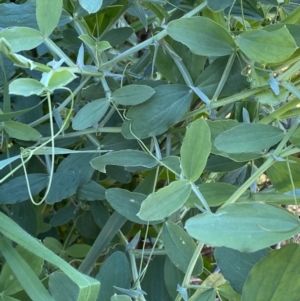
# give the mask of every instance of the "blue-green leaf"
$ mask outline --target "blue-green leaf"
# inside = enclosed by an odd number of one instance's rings
[[[158,191],[151,194],[143,201],[138,217],[146,221],[155,221],[163,219],[169,216],[181,208],[189,196],[191,191],[191,185],[189,181],[185,180],[176,181],[165,187],[158,190]]]

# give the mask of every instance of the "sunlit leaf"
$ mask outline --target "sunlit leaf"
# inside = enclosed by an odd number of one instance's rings
[[[191,191],[191,185],[189,181],[185,180],[176,181],[165,187],[158,190],[158,191],[151,194],[143,201],[141,207],[138,217],[146,221],[151,221],[160,220],[165,218],[169,216],[176,211],[181,208],[189,196]]]
[[[63,2],[62,0],[50,0],[52,1],[44,0],[37,0],[36,3],[36,17],[39,28],[44,37],[46,37],[50,35],[58,24],[61,14],[62,10]]]
[[[45,87],[42,83],[34,79],[28,78],[20,78],[12,81],[9,85],[9,93],[12,94],[25,96],[36,95],[40,95],[44,91]]]
[[[296,217],[284,209],[266,204],[256,203],[244,203],[242,204],[230,204],[225,207],[218,209],[216,213],[206,212],[188,219],[185,225],[187,232],[196,239],[204,243],[214,246],[223,246],[245,252],[254,252],[277,243],[280,241],[287,239],[299,232],[300,228],[300,223]]]
[[[99,10],[100,10],[103,1],[101,0],[79,0],[79,2],[82,8],[86,10],[89,14],[95,13]]]

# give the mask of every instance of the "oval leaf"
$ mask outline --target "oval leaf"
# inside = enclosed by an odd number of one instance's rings
[[[261,151],[272,146],[277,143],[283,138],[284,134],[282,130],[278,128],[269,125],[248,123],[246,124],[242,124],[224,132],[217,136],[214,142],[217,149],[222,152],[229,153],[241,153],[254,152]]]
[[[12,94],[17,95],[21,95],[27,97],[31,95],[40,95],[44,90],[44,85],[38,81],[34,79],[28,78],[21,78],[19,79],[13,80],[9,85],[9,93]]]
[[[186,180],[172,182],[172,183],[166,187],[159,189],[158,191],[151,194],[143,201],[140,212],[138,213],[138,217],[146,221],[154,221],[163,219],[169,216],[173,213],[180,209],[185,202],[189,196],[191,191],[191,186],[190,182]]]
[[[184,18],[170,22],[167,28],[167,33],[175,40],[180,42],[184,44],[194,53],[198,55],[209,56],[223,56],[231,54],[235,51],[236,46],[234,40],[225,28],[221,26],[217,23],[207,18],[201,17],[192,17],[190,18]]]
[[[72,126],[74,130],[83,130],[93,126],[94,125],[98,123],[105,114],[108,108],[110,103],[108,99],[104,98],[102,98],[89,103],[86,105],[77,113],[72,122]]]
[[[86,10],[89,14],[96,13],[99,9],[100,11],[101,5],[102,7],[103,0],[79,0],[79,2],[82,8]]]
[[[289,244],[284,246],[280,249],[271,251],[268,255],[257,263],[250,272],[243,289],[243,301],[262,300],[280,300],[299,301],[299,289],[294,289],[300,287],[300,269],[298,269],[300,257],[300,246],[297,244]],[[266,277],[266,271],[272,271],[272,273],[268,273],[268,277]]]
[[[287,59],[292,55],[297,48],[295,41],[285,26],[277,30],[272,31],[258,30],[251,30],[243,33],[236,38],[236,41],[241,50],[252,60],[263,64],[270,63],[278,63]]]
[[[214,246],[223,246],[245,252],[254,252],[289,238],[296,234],[300,231],[300,225],[298,219],[286,210],[266,204],[256,203],[245,203],[241,204],[231,204],[223,208],[220,208],[216,213],[208,212],[198,215],[187,220],[185,227],[188,233],[194,238],[207,244]]]
[[[92,167],[97,170],[104,173],[106,172],[106,165],[114,165],[128,167],[133,167],[140,166],[148,168],[151,168],[157,165],[157,161],[151,156],[141,151],[135,150],[123,150],[121,151],[110,152],[104,155],[94,159],[91,162]]]
[[[164,246],[168,256],[175,266],[181,270],[182,272],[186,273],[191,259],[196,248],[196,245],[192,238],[179,226],[171,222],[167,221],[168,222],[164,223],[162,234]],[[193,275],[198,275],[202,273],[203,265],[201,257],[200,256],[197,260],[193,271]]]
[[[10,137],[18,139],[25,141],[37,141],[42,136],[38,131],[26,124],[21,123],[16,121],[6,121],[4,124],[4,130],[8,133]]]
[[[112,100],[118,104],[125,105],[136,105],[144,102],[150,98],[155,92],[156,91],[152,88],[148,86],[142,85],[136,85],[132,84],[132,85],[125,86],[119,89],[112,93]]]
[[[132,192],[124,189],[116,188],[111,188],[106,191],[106,198],[109,203],[113,208],[115,210],[132,222],[140,224],[144,224],[148,222],[146,222],[137,217],[137,213],[139,212],[142,202],[146,197],[146,195],[140,193]]]
[[[191,124],[188,129],[185,137],[182,144],[181,151],[181,164],[183,172],[186,178],[193,182],[197,180],[200,176],[204,169],[206,165],[208,157],[210,153],[211,148],[210,137],[211,136],[209,128],[205,120],[203,119],[198,119]]]
[[[1,31],[0,34],[0,38],[5,38],[10,45],[11,47],[12,52],[19,52],[25,50],[30,50],[38,46],[43,43],[44,39],[41,33],[38,31],[32,28],[24,27],[19,27],[15,26],[13,27],[7,28]]]
[[[129,121],[124,121],[122,128],[122,133],[127,139],[134,138],[130,131],[140,138],[145,138],[158,135],[163,133],[172,125],[178,122],[188,109],[192,100],[192,90],[186,86],[174,84],[175,85],[162,85],[154,88],[155,92],[150,101],[148,101],[130,108],[126,116]]]
[[[62,0],[50,0],[52,1],[44,0],[37,0],[36,3],[36,17],[39,28],[42,33],[45,37],[48,37],[53,31],[56,27],[59,21],[61,14],[62,10],[63,2]]]

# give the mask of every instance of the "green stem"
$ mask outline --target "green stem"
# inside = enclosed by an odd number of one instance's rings
[[[189,265],[182,283],[182,287],[185,288],[189,285],[190,279],[193,271],[198,259],[201,254],[202,249],[204,245],[203,243],[198,242],[198,244],[189,263]],[[175,301],[180,301],[182,298],[181,294],[178,294],[176,297]]]
[[[164,29],[162,31],[152,37],[137,45],[125,51],[108,62],[102,64],[101,69],[104,69],[111,66],[116,63],[130,56],[134,53],[139,51],[153,44],[153,42],[158,41],[166,36],[167,36],[167,31],[168,30]],[[199,5],[195,8],[182,17],[182,18],[186,18],[191,17],[205,9],[207,5],[207,1],[204,1],[203,3]]]
[[[283,73],[278,76],[277,79],[278,82],[281,82],[289,79],[299,71],[300,67],[300,60],[293,65],[293,66],[288,69]]]
[[[216,90],[211,100],[211,102],[212,102],[216,101],[220,94],[226,82],[233,64],[236,56],[236,54],[235,52],[230,55],[230,56],[227,63],[221,78]]]

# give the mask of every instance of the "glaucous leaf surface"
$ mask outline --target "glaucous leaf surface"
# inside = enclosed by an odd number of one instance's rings
[[[184,174],[187,179],[193,182],[199,178],[203,171],[207,161],[209,155],[211,150],[210,133],[209,127],[204,119],[198,119],[189,125],[184,139],[181,148],[181,164],[182,170]]]
[[[299,232],[300,228],[300,224],[297,218],[285,209],[265,204],[257,203],[245,203],[241,204],[231,204],[217,210],[216,213],[206,212],[188,219],[185,225],[187,232],[194,238],[207,244],[219,247],[223,246],[245,252],[254,252],[289,238]]]
[[[106,165],[113,165],[129,167],[138,167],[143,166],[141,167],[151,168],[157,165],[157,161],[153,157],[148,154],[141,151],[135,150],[123,150],[119,151],[109,152],[105,154],[90,161],[93,168],[101,172],[106,173]]]
[[[36,17],[39,28],[44,37],[48,37],[51,34],[58,24],[61,14],[62,10],[63,2],[62,0],[53,0],[49,1],[45,0],[37,0],[36,3]]]
[[[179,226],[171,222],[166,221],[163,226],[162,236],[165,250],[172,263],[183,272],[186,273],[191,259],[196,248],[196,245],[192,238]],[[198,275],[202,273],[203,267],[202,259],[203,258],[199,257],[195,264],[194,270],[193,271],[193,275]]]
[[[231,153],[238,154],[236,153],[258,152],[268,148],[279,142],[283,138],[284,134],[282,130],[276,127],[269,125],[250,123],[246,124],[246,123],[237,126],[218,135],[214,141],[215,146],[219,151],[227,153]]]
[[[101,5],[102,7],[103,0],[79,0],[79,2],[82,8],[88,12],[89,14],[94,13],[96,13],[99,9],[100,11]]]
[[[234,53],[236,47],[235,43],[233,39],[226,29],[215,22],[207,18],[201,17],[192,17],[190,18],[185,18],[173,21],[168,24],[167,28],[167,32],[173,39],[182,43],[188,47],[192,52],[198,55],[209,56],[223,56]]]
[[[219,12],[222,11],[233,4],[234,0],[226,0],[222,1],[214,0],[208,0],[207,3],[208,8],[215,12]]]
[[[297,48],[295,41],[285,26],[279,29],[270,32],[263,30],[251,30],[243,33],[236,38],[237,44],[242,51],[252,60],[263,64],[270,63],[278,63],[290,57]]]
[[[25,141],[37,141],[40,137],[41,139],[41,134],[35,129],[31,127],[30,126],[16,121],[11,120],[5,122],[3,128],[8,134],[10,137]]]
[[[175,181],[168,185],[149,195],[142,203],[141,208],[138,214],[138,217],[145,221],[157,221],[165,218],[169,216],[181,208],[189,196],[191,191],[191,183],[186,180],[181,180],[179,181]]]
[[[180,121],[180,119],[188,109],[191,103],[193,94],[191,89],[186,86],[173,84],[175,85],[162,85],[154,88],[155,94],[147,101],[141,104],[131,107],[126,114],[126,120],[123,124],[122,129],[122,133],[126,139],[133,139],[132,133],[141,139],[162,134],[172,125]]]
[[[300,258],[300,245],[293,243],[282,246],[282,249],[273,250],[253,267],[245,283],[242,295],[242,301],[259,300],[285,300],[288,295],[288,300],[295,301],[299,299],[298,289],[300,285],[300,281],[298,265]],[[268,273],[268,277],[266,277],[265,271],[272,271],[272,273]]]

